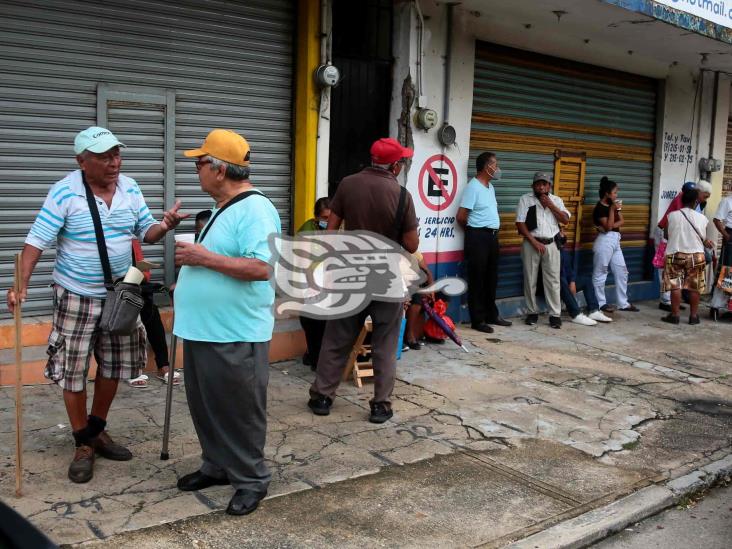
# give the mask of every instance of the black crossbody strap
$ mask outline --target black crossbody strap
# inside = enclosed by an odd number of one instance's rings
[[[704,244],[704,239],[698,229],[691,221],[682,210],[678,211],[682,214],[692,227],[702,242],[703,246]]]
[[[405,187],[400,186],[400,194],[396,213],[393,233],[395,234],[395,240],[397,243],[401,243],[402,238],[403,219],[405,214],[406,200],[407,191]]]
[[[103,230],[99,213],[94,195],[85,178],[84,172],[82,170],[82,178],[85,189],[87,201],[91,216],[93,221],[97,245],[104,276],[105,286],[110,288],[113,284],[113,279]]]
[[[200,244],[204,239],[214,222],[221,213],[229,207],[240,201],[245,199],[250,196],[256,194],[260,195],[264,197],[265,195],[258,191],[254,190],[248,190],[250,191],[245,191],[237,195],[227,202],[222,208],[218,210],[205,227],[198,238],[197,243]]]

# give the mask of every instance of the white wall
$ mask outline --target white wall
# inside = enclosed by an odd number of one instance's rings
[[[422,94],[425,105],[438,113],[438,125],[427,132],[416,127],[414,116],[416,112],[416,98],[410,119],[412,125],[411,144],[415,151],[414,160],[403,178],[414,200],[421,227],[420,249],[431,263],[440,253],[441,261],[455,260],[454,252],[462,252],[462,232],[454,221],[461,193],[467,181],[472,103],[472,89],[474,57],[474,41],[467,27],[465,11],[454,9],[452,51],[449,123],[455,128],[457,136],[455,145],[444,148],[437,138],[437,130],[445,121],[444,105],[445,49],[447,34],[447,7],[433,2],[420,2],[425,23],[422,45],[423,90],[415,90],[417,95]],[[394,87],[391,114],[391,135],[398,135],[399,128],[398,121],[402,111],[402,89],[405,79],[410,75],[416,86],[420,56],[418,52],[418,17],[412,3],[404,3],[396,7]],[[425,197],[429,173],[423,169],[429,158],[431,166],[450,170],[443,176],[447,182],[446,191],[452,199],[446,208],[447,200],[437,197]],[[430,209],[426,201],[441,209]]]
[[[663,115],[657,140],[657,180],[654,186],[654,197],[652,219],[659,220],[671,201],[685,181],[694,181],[699,179],[698,159],[709,157],[714,93],[714,74],[710,72],[703,73],[689,67],[672,67],[664,83],[663,104]],[[720,75],[718,89],[713,156],[723,161],[730,101],[730,80]],[[721,193],[722,171],[713,173],[711,180],[714,191],[709,201],[706,212],[709,217],[713,215]],[[698,98],[694,109],[695,94]]]

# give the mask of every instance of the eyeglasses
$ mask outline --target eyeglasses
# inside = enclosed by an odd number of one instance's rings
[[[203,159],[197,159],[195,163],[196,171],[200,173],[200,171],[204,165],[212,163],[213,162],[209,159],[201,160]]]

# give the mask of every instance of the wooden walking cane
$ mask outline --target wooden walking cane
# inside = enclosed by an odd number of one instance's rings
[[[16,301],[14,309],[15,333],[15,353],[16,369],[15,392],[16,430],[16,497],[22,496],[22,445],[23,441],[22,432],[22,314],[21,310],[22,306],[20,299],[22,280],[21,254],[16,254],[15,259],[15,267],[14,290]]]

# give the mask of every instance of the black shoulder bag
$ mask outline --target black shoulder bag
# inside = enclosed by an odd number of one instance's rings
[[[136,329],[140,311],[143,307],[144,301],[141,295],[141,289],[139,284],[126,283],[120,280],[115,283],[112,278],[112,273],[103,230],[97,206],[93,193],[82,171],[82,177],[85,188],[87,201],[94,226],[97,246],[104,275],[105,286],[107,294],[104,303],[99,326],[102,331],[114,335],[130,335]]]

